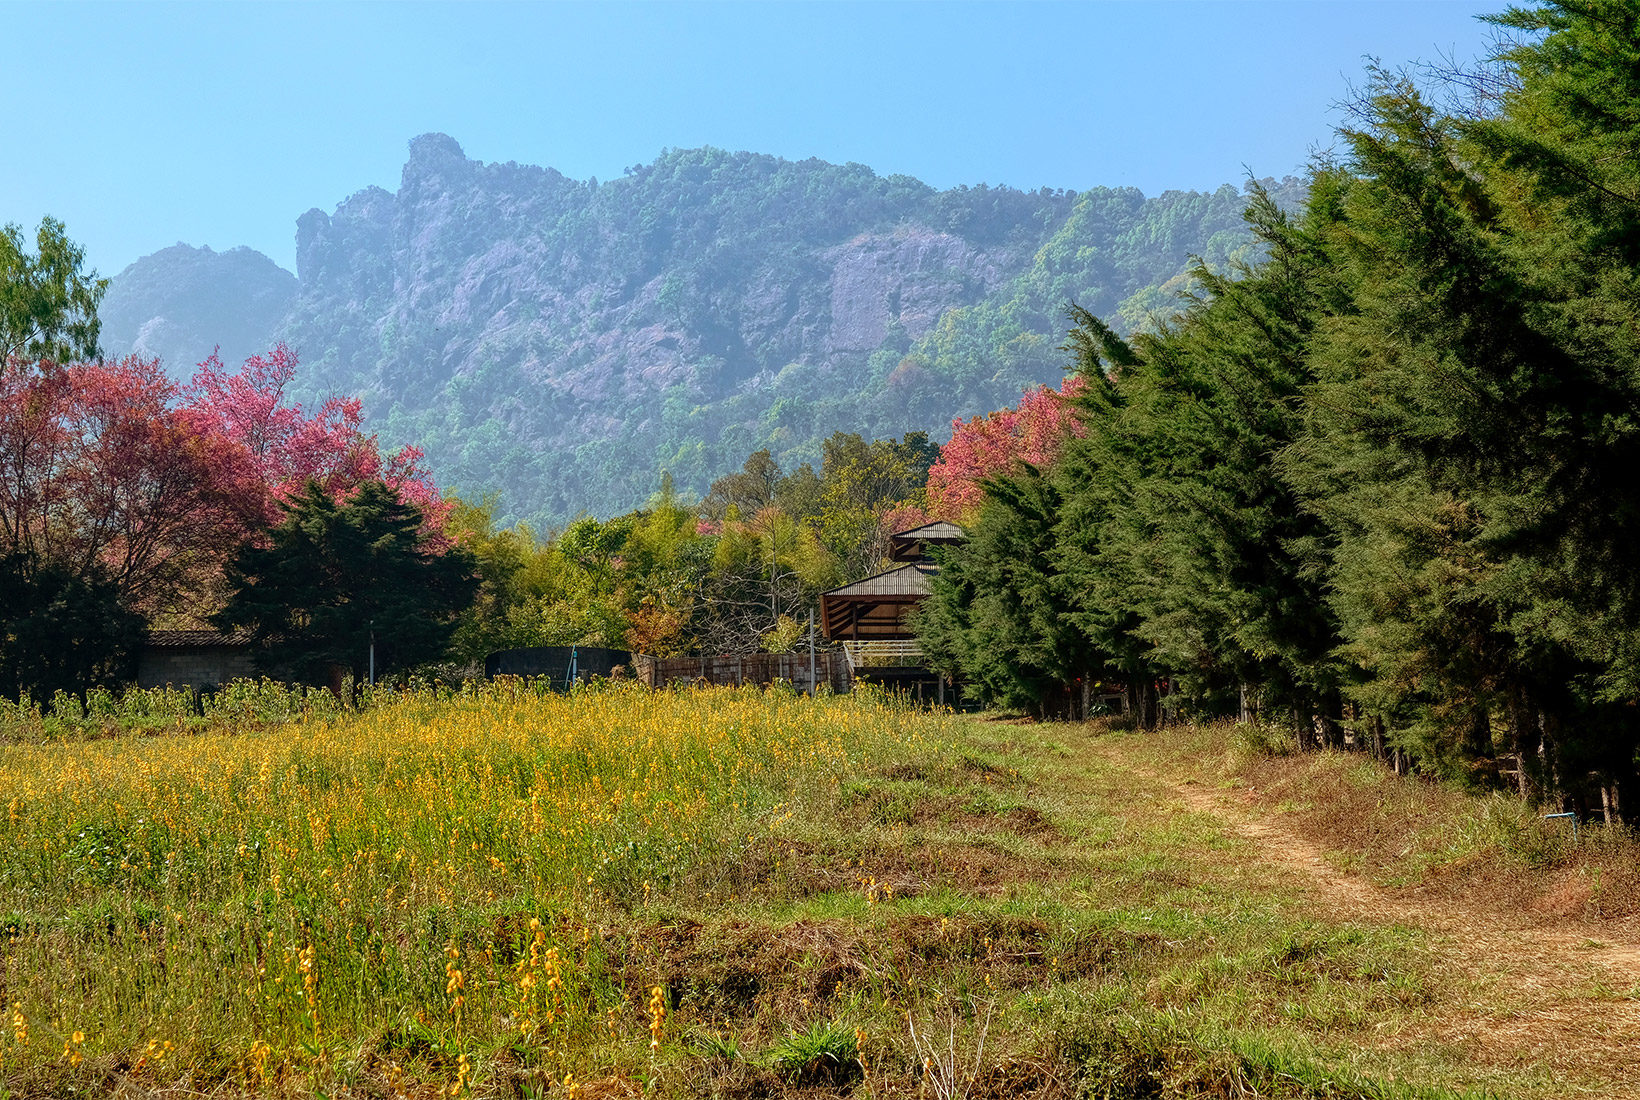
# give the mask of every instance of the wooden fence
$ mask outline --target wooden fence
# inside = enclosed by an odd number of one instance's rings
[[[778,679],[788,681],[801,690],[810,690],[810,655],[806,652],[787,654],[754,654],[699,657],[659,658],[636,654],[633,659],[637,677],[650,688],[661,688],[677,682],[703,682],[715,685],[738,686],[748,684],[767,685]],[[814,653],[814,684],[840,694],[851,690],[851,678],[846,656],[838,649]]]

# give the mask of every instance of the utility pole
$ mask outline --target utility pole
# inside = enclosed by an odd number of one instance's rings
[[[373,620],[369,623],[370,629],[369,644],[368,679],[369,685],[373,688],[375,684],[375,642],[373,626]]]
[[[817,687],[814,613],[812,607],[809,612],[808,634],[809,650],[810,696],[815,696]]]

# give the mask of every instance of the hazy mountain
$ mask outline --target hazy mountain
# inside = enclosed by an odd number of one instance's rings
[[[500,491],[505,513],[551,523],[585,510],[604,515],[642,503],[667,468],[681,488],[699,490],[764,445],[789,464],[818,454],[818,440],[837,429],[892,436],[918,428],[947,434],[951,420],[1014,402],[1025,385],[1059,380],[1064,307],[1071,298],[1129,328],[1153,309],[1167,309],[1192,253],[1217,266],[1251,248],[1237,188],[1147,198],[1132,188],[1072,192],[980,187],[938,191],[908,176],[879,177],[868,168],[705,149],[670,151],[610,182],[574,181],[547,167],[472,162],[449,136],[415,138],[396,194],[370,187],[326,213],[312,209],[297,221],[299,287],[284,319],[268,330],[293,344],[304,362],[303,394],[358,393],[385,440],[423,444],[440,482],[468,494]],[[178,266],[147,267],[171,248],[121,273],[108,297],[142,301],[151,317],[192,318],[236,334],[256,330],[243,294],[228,277],[204,277],[215,297],[193,296]],[[199,271],[236,253],[195,255]]]
[[[260,253],[243,246],[219,253],[207,247],[196,248],[180,243],[137,260],[112,279],[99,313],[103,325],[101,342],[105,351],[119,356],[133,351],[160,358],[173,377],[184,378],[220,344],[223,362],[233,364],[268,348],[297,297],[297,278]]]

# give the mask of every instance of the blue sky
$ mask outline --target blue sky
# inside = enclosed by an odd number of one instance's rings
[[[1349,2],[830,3],[200,4],[0,3],[0,25],[9,44],[0,94],[0,220],[33,228],[44,213],[61,218],[104,275],[177,240],[223,249],[246,243],[294,270],[294,220],[372,183],[395,190],[409,138],[429,130],[451,133],[474,159],[548,164],[573,177],[609,179],[667,147],[715,146],[863,164],[945,186],[985,182],[1026,188],[1136,185],[1148,193],[1293,173],[1331,140],[1336,108],[1371,56],[1393,66],[1447,54],[1466,60],[1485,50],[1490,33],[1474,16],[1504,6],[1456,0]]]

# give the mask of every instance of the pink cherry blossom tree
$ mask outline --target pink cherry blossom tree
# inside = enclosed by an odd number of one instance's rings
[[[1022,462],[1041,468],[1052,465],[1067,439],[1083,434],[1071,400],[1086,383],[1079,377],[1071,377],[1057,390],[1045,387],[1025,392],[1018,407],[953,422],[953,438],[942,448],[940,459],[930,468],[928,482],[929,517],[967,523],[975,517],[983,497],[982,480],[1008,472]]]
[[[237,371],[229,372],[215,353],[203,363],[181,393],[182,413],[200,434],[215,434],[243,445],[267,493],[264,511],[268,522],[277,522],[280,502],[289,499],[311,480],[336,499],[348,499],[365,481],[382,481],[397,490],[403,500],[420,507],[430,530],[441,531],[452,507],[440,495],[417,447],[407,446],[390,455],[382,455],[376,436],[364,433],[361,403],[357,398],[330,397],[311,414],[299,404],[286,402],[286,392],[297,371],[297,355],[282,342],[266,354],[247,359]]]

